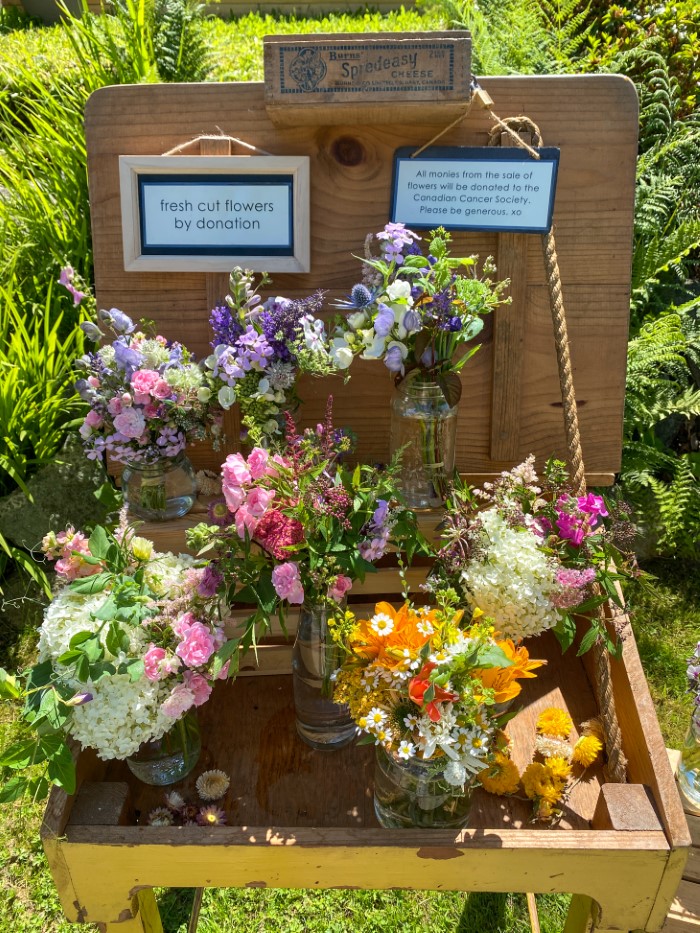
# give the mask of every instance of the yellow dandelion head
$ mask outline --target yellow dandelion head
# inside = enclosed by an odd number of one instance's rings
[[[573,750],[572,760],[584,768],[588,767],[595,762],[603,747],[602,743],[595,735],[583,735],[576,743]]]
[[[553,736],[564,739],[568,738],[573,728],[573,722],[569,714],[564,710],[556,707],[552,707],[543,711],[538,717],[536,725],[537,731],[542,734]]]

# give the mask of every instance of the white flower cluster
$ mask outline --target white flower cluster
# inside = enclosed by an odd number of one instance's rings
[[[515,639],[534,636],[554,626],[560,617],[551,599],[559,588],[556,581],[556,566],[540,549],[536,536],[529,531],[520,531],[510,527],[496,509],[489,509],[479,514],[485,540],[486,553],[482,561],[472,561],[462,573],[462,578],[472,597],[473,604],[495,620],[496,627],[501,634]]]
[[[145,578],[149,587],[160,597],[174,597],[183,584],[185,571],[194,566],[195,559],[189,555],[185,554],[176,555],[170,552],[154,555],[154,559],[148,563]]]
[[[126,758],[135,753],[142,743],[162,737],[173,726],[173,719],[164,715],[161,709],[170,689],[159,682],[152,682],[143,677],[132,684],[128,673],[103,677],[97,684],[90,683],[80,686],[93,694],[93,700],[74,709],[70,729],[71,733],[83,747],[92,747],[103,760]]]
[[[104,623],[100,620],[95,620],[92,615],[104,601],[105,594],[88,595],[75,592],[66,587],[55,596],[45,612],[43,623],[41,627],[38,647],[39,663],[49,660],[54,661],[69,649],[70,642],[74,635],[84,631],[95,632]]]

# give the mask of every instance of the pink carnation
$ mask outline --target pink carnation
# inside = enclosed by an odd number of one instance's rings
[[[184,672],[184,680],[186,687],[194,694],[194,705],[198,707],[204,704],[208,699],[212,691],[211,683],[201,674],[189,671]]]
[[[182,636],[182,640],[177,647],[175,652],[188,667],[195,667],[206,664],[215,650],[214,641],[208,628],[200,622],[196,621],[191,625],[187,627]]]
[[[141,412],[133,408],[127,408],[114,418],[114,426],[117,431],[125,437],[130,438],[139,438],[147,425]]]
[[[300,577],[299,565],[295,562],[286,562],[275,567],[272,573],[272,582],[276,592],[280,599],[286,600],[292,604],[302,604],[304,600],[304,592]]]
[[[351,579],[344,575],[340,574],[337,577],[333,585],[328,589],[328,597],[339,603],[345,596],[348,591],[352,588],[353,582]]]
[[[131,377],[131,385],[134,391],[138,395],[150,395],[154,387],[160,380],[160,375],[157,371],[149,370],[136,370]]]
[[[177,684],[173,689],[168,697],[164,702],[161,708],[163,713],[167,716],[173,719],[178,719],[189,709],[195,704],[195,696],[192,690],[183,684]]]

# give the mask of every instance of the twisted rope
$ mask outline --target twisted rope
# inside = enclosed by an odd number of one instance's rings
[[[549,291],[563,407],[569,461],[571,466],[573,487],[579,497],[586,494],[586,484],[568,334],[554,234],[552,230],[542,236],[543,253]],[[609,653],[602,641],[597,641],[593,647],[595,673],[593,685],[602,721],[607,757],[606,776],[610,782],[625,783],[627,759],[622,749],[621,732],[616,710]],[[496,124],[489,134],[489,145],[497,145],[503,131],[519,146],[529,152],[533,158],[540,158],[539,154],[519,136],[520,131],[531,133],[534,145],[541,145],[541,134],[536,124],[524,115],[502,120],[490,112]],[[597,610],[603,625],[607,624],[601,607]]]

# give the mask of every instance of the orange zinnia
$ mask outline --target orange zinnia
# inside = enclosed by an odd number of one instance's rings
[[[498,645],[513,664],[505,668],[492,668],[476,670],[473,675],[478,678],[486,688],[494,689],[494,703],[499,704],[512,700],[522,691],[522,685],[516,682],[521,679],[537,677],[532,671],[545,664],[544,660],[530,660],[528,649],[523,646],[516,647],[511,639],[496,641]]]

